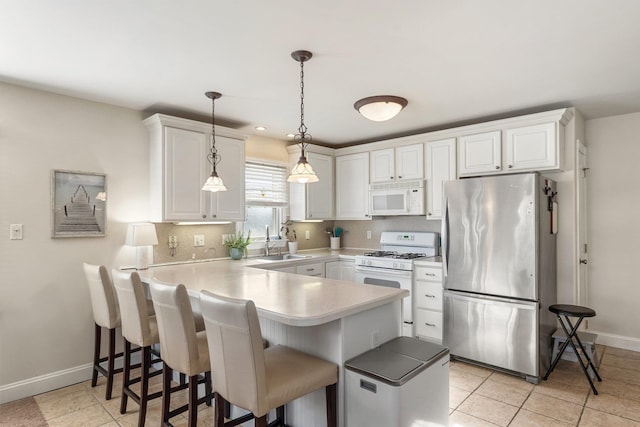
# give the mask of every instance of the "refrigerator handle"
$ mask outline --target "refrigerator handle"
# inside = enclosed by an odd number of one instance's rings
[[[441,224],[441,252],[443,268],[443,276],[447,278],[448,266],[448,230],[449,226],[448,213],[448,200],[445,193],[443,196],[443,214]]]

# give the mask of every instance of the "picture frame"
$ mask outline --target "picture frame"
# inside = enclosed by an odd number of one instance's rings
[[[61,170],[51,170],[51,238],[88,237],[104,237],[106,233],[106,223],[107,191],[106,174],[88,172]]]

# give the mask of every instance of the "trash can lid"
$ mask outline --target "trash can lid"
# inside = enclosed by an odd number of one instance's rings
[[[448,353],[448,349],[441,345],[411,337],[406,337],[402,336],[393,339],[381,345],[382,349],[405,355],[428,363],[429,365],[444,355]]]
[[[346,362],[345,365],[346,369],[357,372],[371,378],[376,379],[388,384],[395,386],[404,384],[410,378],[414,376],[410,373],[416,371],[420,372],[424,362],[396,352],[386,350],[379,347],[362,354]]]

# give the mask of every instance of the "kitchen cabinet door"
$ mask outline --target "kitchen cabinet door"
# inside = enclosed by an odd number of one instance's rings
[[[510,129],[505,130],[505,140],[506,166],[509,171],[534,170],[555,169],[559,168],[560,152],[556,137],[556,123],[541,124]]]
[[[208,214],[208,219],[217,219],[245,221],[245,171],[244,167],[245,153],[244,141],[220,136],[216,136],[216,146],[221,157],[221,160],[217,167],[217,171],[227,188],[227,192],[219,192],[215,193],[207,192],[210,199],[210,210]]]
[[[368,220],[371,219],[369,212],[369,153],[364,152],[336,157],[336,219]]]
[[[207,139],[205,134],[188,130],[166,127],[164,131],[164,191],[165,199],[162,215],[156,215],[154,220],[158,219],[170,221],[194,220],[195,221],[202,220],[207,211],[207,195],[201,189],[202,185],[208,176],[207,163],[204,156],[207,146]],[[152,185],[160,185],[160,183],[152,183]]]
[[[290,193],[290,219],[295,221],[312,220],[329,220],[334,218],[334,160],[333,156],[307,151],[305,151],[305,155],[309,163],[313,168],[319,178],[318,182],[305,184],[295,183],[289,183]],[[290,154],[290,158],[291,168],[299,160],[299,151]]]
[[[423,144],[415,144],[413,145],[403,146],[395,148],[395,168],[397,180],[419,180],[424,178]]]
[[[325,277],[331,279],[349,281],[355,281],[355,260],[350,260],[340,259],[342,260],[328,261],[325,264]]]
[[[443,184],[446,181],[456,179],[456,138],[450,138],[444,140],[428,142],[426,145],[427,201],[427,219],[442,219]]]
[[[500,171],[502,162],[501,145],[501,131],[493,131],[477,134],[463,136],[459,138],[458,151],[458,174],[461,176],[470,176],[489,173],[495,173]]]
[[[388,149],[377,150],[370,152],[370,183],[379,182],[386,182],[395,179],[395,159],[393,147]]]

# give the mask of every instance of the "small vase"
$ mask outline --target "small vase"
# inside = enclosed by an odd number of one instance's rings
[[[341,249],[340,248],[340,237],[330,237],[330,249],[335,250]]]
[[[236,260],[237,260],[241,259],[244,253],[244,250],[240,248],[230,248],[230,253],[231,259]]]
[[[289,242],[288,243],[289,252],[290,254],[294,254],[297,252],[298,248],[298,242],[296,241],[291,241]]]

